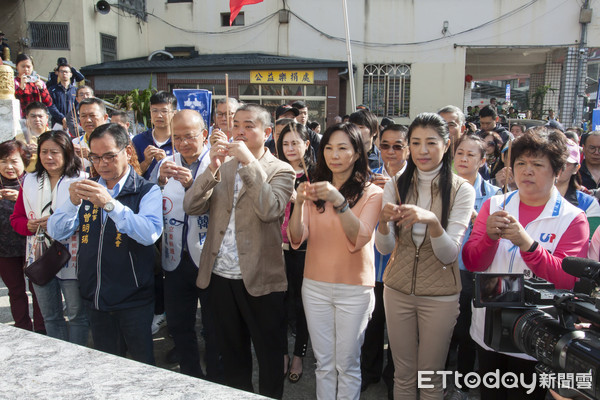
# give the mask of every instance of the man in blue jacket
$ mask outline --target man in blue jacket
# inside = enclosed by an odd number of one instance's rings
[[[68,64],[61,64],[57,69],[58,80],[57,85],[49,86],[48,89],[54,105],[56,109],[52,119],[52,125],[60,123],[65,131],[69,132],[72,137],[78,136],[78,131],[76,131],[76,115],[75,111],[76,93],[77,89],[75,85],[71,83],[71,79],[72,75],[71,68]]]
[[[132,153],[127,132],[119,124],[104,124],[95,129],[89,137],[90,148],[89,159],[100,176],[92,180],[84,179],[69,185],[70,200],[58,209],[48,221],[48,230],[51,236],[57,240],[71,236],[75,232],[79,232],[78,275],[81,296],[90,306],[90,323],[95,349],[120,356],[124,338],[126,347],[134,360],[154,365],[153,345],[151,330],[154,308],[153,270],[154,262],[154,244],[162,232],[162,198],[160,189],[137,175],[129,163]]]

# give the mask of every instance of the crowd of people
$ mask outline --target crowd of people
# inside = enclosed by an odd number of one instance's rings
[[[483,342],[485,309],[472,308],[473,272],[519,272],[548,280],[558,288],[572,289],[577,280],[560,269],[563,257],[598,257],[600,212],[600,133],[563,132],[560,124],[514,130],[501,126],[494,104],[479,110],[479,127],[469,126],[461,109],[453,106],[417,115],[407,127],[385,118],[381,122],[364,106],[320,132],[320,126],[308,122],[308,106],[302,101],[279,106],[273,117],[264,107],[227,98],[216,101],[212,127],[195,110],[178,110],[174,95],[160,91],[150,98],[151,129],[130,138],[126,113],[116,112],[109,118],[104,105],[86,85],[74,90],[72,67],[59,59],[53,91],[31,80],[33,62],[28,56],[18,56],[18,91],[28,136],[0,144],[0,234],[5,244],[0,250],[0,273],[8,289],[15,326],[74,343],[155,365],[152,338],[164,314],[182,373],[253,392],[251,343],[259,365],[259,394],[282,399],[285,380],[296,384],[303,376],[303,363],[310,341],[316,360],[316,397],[320,399],[357,399],[370,385],[384,379],[391,399],[467,399],[466,384],[444,392],[441,375],[435,375],[428,387],[418,388],[417,371],[445,371],[449,352],[457,352],[458,372],[516,371],[533,374],[535,363],[528,355],[499,353]],[[48,284],[30,286],[35,312],[31,320],[22,268],[36,260],[35,239],[42,232],[67,246],[72,257]],[[481,399],[525,398],[525,388],[491,389],[480,387]],[[205,347],[205,370],[201,368],[196,322],[199,301]],[[294,353],[288,354],[288,330],[295,332]],[[531,397],[543,399],[546,391],[538,387]],[[389,343],[386,357],[384,349],[386,325]],[[63,129],[48,130],[50,121]]]

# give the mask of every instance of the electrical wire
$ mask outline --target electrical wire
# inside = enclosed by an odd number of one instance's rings
[[[170,22],[151,12],[146,11],[145,14],[151,16],[169,26],[175,29],[183,32],[195,34],[218,35],[234,34],[246,31],[263,24],[274,17],[279,14],[279,10],[278,10],[270,14],[257,21],[252,24],[237,28],[233,28],[226,31],[205,31],[188,29],[182,28]],[[135,14],[135,10],[125,7],[118,5],[113,5],[118,8],[128,13]]]
[[[351,40],[351,44],[366,47],[386,47],[407,46],[411,46],[436,42],[477,30],[496,23],[512,16],[520,12],[538,2],[540,0],[531,0],[531,1],[521,6],[498,17],[471,28],[452,34],[448,34],[444,36],[432,39],[412,42],[397,43],[368,42],[356,40]],[[307,26],[329,39],[345,42],[345,38],[334,36],[323,31],[313,25],[294,12],[293,10],[289,9],[289,12],[296,17],[300,21]]]

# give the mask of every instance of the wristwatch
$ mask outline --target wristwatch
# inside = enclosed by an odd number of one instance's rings
[[[114,199],[112,199],[106,203],[105,204],[103,208],[104,210],[105,211],[109,213],[114,210],[115,206],[115,202]]]

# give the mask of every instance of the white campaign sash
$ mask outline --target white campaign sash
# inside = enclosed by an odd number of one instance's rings
[[[170,177],[163,189],[163,219],[164,223],[162,261],[162,266],[165,271],[172,271],[176,269],[180,262],[183,248],[184,232],[184,225],[186,221],[188,226],[187,237],[187,249],[196,267],[198,266],[202,249],[207,233],[209,213],[198,216],[187,216],[183,209],[183,202],[185,191],[181,183]],[[200,164],[194,177],[194,180],[206,169],[210,161],[210,157],[206,157],[208,150],[205,150],[199,158]],[[164,159],[164,161],[174,161],[178,166],[182,166],[180,153],[176,153],[174,156],[170,156]],[[161,168],[158,164],[156,168]]]
[[[542,247],[552,254],[563,235],[577,215],[583,212],[564,199],[553,186],[550,198],[542,212],[537,218],[524,227],[530,237]],[[521,257],[519,248],[507,239],[500,239],[498,247],[492,263],[485,273],[524,273],[526,280],[535,277]],[[485,308],[472,307],[472,319],[470,331],[473,340],[486,350],[493,350],[484,344]],[[520,199],[518,190],[512,192],[507,195],[505,210],[519,221],[519,211]],[[497,211],[502,210],[504,201],[504,195],[495,195],[490,200],[490,215]],[[523,353],[505,353],[511,356],[526,359],[535,360]]]
[[[37,219],[50,214],[50,208],[42,209],[48,202],[51,202],[51,210],[57,210],[66,201],[70,201],[69,192],[69,187],[72,182],[77,181],[85,177],[85,173],[81,173],[79,177],[69,177],[63,176],[56,185],[54,190],[50,191],[50,184],[49,179],[45,178],[40,184],[37,173],[27,174],[23,183],[23,200],[26,213],[28,219]],[[77,269],[78,233],[76,233],[69,238],[61,241],[69,250],[71,257],[69,261],[56,275],[58,279],[77,279]],[[27,236],[26,249],[26,261],[27,265],[31,264],[34,260],[33,255],[33,249],[35,242],[35,235]]]

